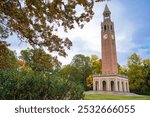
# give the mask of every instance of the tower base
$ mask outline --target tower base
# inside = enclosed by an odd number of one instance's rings
[[[118,74],[102,74],[98,75],[93,75],[93,90],[96,91],[102,91],[117,92],[130,92],[129,89],[129,84],[127,76],[122,75]]]

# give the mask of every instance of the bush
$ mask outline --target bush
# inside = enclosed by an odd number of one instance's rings
[[[83,88],[81,85],[64,78],[62,78],[58,75],[55,74],[51,75],[41,74],[31,71],[24,71],[11,70],[7,71],[0,71],[0,99],[15,100],[15,99],[20,100],[35,100],[33,99],[40,100],[46,100],[48,99],[53,100],[57,99],[61,100],[66,99],[83,99],[84,97],[83,92]]]

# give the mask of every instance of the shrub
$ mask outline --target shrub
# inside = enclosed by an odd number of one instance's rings
[[[0,99],[5,99],[9,100],[9,99],[13,100],[17,99],[18,100],[36,100],[34,99],[39,100],[48,99],[53,100],[57,99],[61,100],[66,99],[81,99],[84,97],[83,92],[83,88],[81,85],[67,79],[63,78],[62,79],[59,75],[53,74],[52,75],[40,74],[36,72],[30,71],[24,71],[11,70],[7,71],[0,71]]]

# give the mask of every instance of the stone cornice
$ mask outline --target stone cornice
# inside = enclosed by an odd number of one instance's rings
[[[120,74],[94,74],[93,77],[115,77],[113,76],[118,77],[129,79],[128,78],[128,77],[124,75]]]

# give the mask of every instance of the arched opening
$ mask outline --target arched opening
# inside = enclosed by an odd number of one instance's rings
[[[124,83],[122,81],[122,90],[124,93]]]
[[[104,31],[108,30],[106,29],[106,25],[104,25]]]
[[[118,91],[120,91],[120,84],[119,80],[117,84],[118,86]]]
[[[95,90],[98,91],[99,89],[99,82],[97,80],[95,83]]]
[[[111,30],[113,30],[112,24],[111,26]]]
[[[128,92],[128,86],[126,82],[126,92]]]
[[[103,90],[104,91],[106,91],[106,81],[104,81],[102,82]]]
[[[115,85],[114,81],[112,81],[110,82],[111,86],[111,91],[115,91]]]

